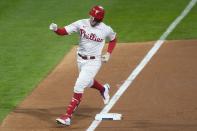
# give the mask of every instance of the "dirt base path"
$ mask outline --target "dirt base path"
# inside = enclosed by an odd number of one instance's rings
[[[114,107],[111,112],[122,113],[124,118],[122,121],[104,121],[98,126],[97,130],[99,131],[104,130],[113,131],[115,130],[120,131],[140,131],[151,130],[149,131],[168,130],[176,131],[181,130],[197,130],[197,94],[196,96],[197,87],[197,41],[193,40],[194,41],[178,41],[166,42],[140,74]],[[72,126],[68,127],[61,127],[55,124],[56,117],[65,112],[66,107],[71,99],[74,85],[77,75],[77,70],[75,54],[75,47],[50,74],[14,111],[10,113],[2,123],[0,129],[2,131],[29,131],[33,130],[40,131],[60,131],[71,130],[84,131],[91,123],[94,119],[95,114],[101,111],[104,106],[101,97],[97,91],[92,89],[87,89],[84,95],[83,100],[73,118]],[[115,92],[145,55],[152,46],[153,42],[133,44],[119,44],[113,54],[113,56],[109,63],[105,64],[97,75],[97,79],[102,83],[108,82],[112,85],[111,95],[115,93]]]
[[[171,42],[167,42],[161,47],[159,51],[141,73],[135,80],[132,85],[128,88],[127,92],[123,95],[116,105],[112,110],[112,112],[124,112],[124,120],[117,122],[109,122],[105,121],[99,126],[98,131],[106,129],[109,131],[119,130],[124,131],[166,131],[196,131],[197,129],[197,87],[197,41],[173,41]]]

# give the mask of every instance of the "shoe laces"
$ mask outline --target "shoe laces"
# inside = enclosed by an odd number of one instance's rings
[[[105,91],[105,86],[103,90],[103,91],[100,92],[103,98],[105,99],[104,93]]]

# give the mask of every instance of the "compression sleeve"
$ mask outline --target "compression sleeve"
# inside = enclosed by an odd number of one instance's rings
[[[113,40],[109,42],[107,52],[109,52],[111,54],[116,45],[116,43],[117,39],[115,37]]]
[[[57,31],[55,31],[56,34],[64,36],[62,35],[68,35],[68,33],[65,28],[58,28]]]

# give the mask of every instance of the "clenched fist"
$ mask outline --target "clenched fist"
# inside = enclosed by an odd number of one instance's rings
[[[53,23],[51,23],[49,27],[49,29],[53,31],[57,31],[57,27],[58,29],[57,24]]]

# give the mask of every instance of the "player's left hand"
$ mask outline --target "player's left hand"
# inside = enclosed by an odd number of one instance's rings
[[[110,57],[110,53],[108,51],[107,53],[101,56],[101,61],[105,63],[109,61]]]

